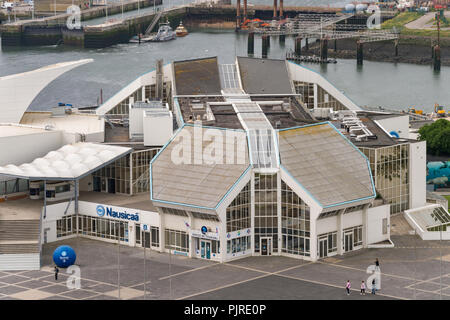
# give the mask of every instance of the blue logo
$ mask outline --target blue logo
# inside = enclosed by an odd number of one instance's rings
[[[102,205],[98,205],[96,209],[96,212],[98,216],[104,216],[105,214],[105,209]]]
[[[208,230],[206,226],[202,226],[201,229],[202,234],[203,234],[207,233]]]

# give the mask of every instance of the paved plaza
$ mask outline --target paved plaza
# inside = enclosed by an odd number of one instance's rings
[[[235,300],[258,299],[342,299],[441,299],[450,299],[450,241],[422,241],[418,236],[404,234],[391,236],[396,248],[374,249],[364,249],[341,256],[332,257],[313,263],[291,258],[278,256],[264,257],[250,257],[223,264],[160,253],[146,249],[145,254],[146,258],[144,267],[144,249],[134,248],[82,238],[76,238],[44,245],[43,250],[43,266],[40,271],[0,272],[0,299],[76,300],[91,299],[118,299],[120,290],[120,299],[208,299],[215,300],[230,299]],[[54,249],[61,244],[70,245],[75,249],[81,272],[81,289],[69,289],[66,284],[68,275],[64,269],[60,270],[59,279],[55,282],[51,257]],[[366,273],[367,267],[373,263],[379,257],[381,268],[381,290],[374,296],[369,293],[365,297],[359,294],[360,283],[370,275]],[[347,279],[352,282],[352,292],[348,297],[344,290]]]

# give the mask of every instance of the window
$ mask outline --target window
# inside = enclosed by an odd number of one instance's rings
[[[359,246],[363,245],[363,236],[362,234],[363,230],[363,226],[361,225],[359,226],[353,227],[345,229],[344,232],[345,233],[349,231],[352,231],[353,233],[353,246]]]
[[[306,256],[310,256],[309,246],[310,248],[310,208],[301,198],[291,190],[283,180],[281,186],[281,198],[282,206],[281,211],[282,252],[298,255]]]
[[[259,243],[261,237],[272,237],[272,247],[274,252],[278,252],[278,225],[277,202],[277,174],[263,174],[255,173],[255,239],[254,237],[255,245],[255,252],[260,252]]]
[[[120,235],[120,241],[128,242],[129,238],[128,233],[128,222],[119,221],[96,217],[87,216],[83,215],[79,215],[79,223],[78,227],[79,233],[83,235],[96,237],[114,240],[118,240]],[[73,216],[72,225],[74,225],[76,221],[76,216]]]
[[[248,228],[251,226],[250,221],[250,183],[248,183],[241,191],[238,195],[226,209],[227,225],[227,232],[231,232],[240,230]]]
[[[227,253],[229,254],[233,253],[237,253],[249,250],[251,249],[251,237],[249,236],[243,236],[245,237],[234,238],[236,239],[227,240]]]
[[[68,236],[73,234],[76,233],[76,229],[74,225],[75,221],[76,221],[74,216],[65,216],[56,221],[56,234],[57,238]]]
[[[169,208],[163,207],[161,207],[162,212],[165,214],[170,214],[174,215],[183,216],[187,217],[187,215],[186,211],[178,209]]]
[[[190,212],[194,218],[198,219],[207,220],[215,221],[219,221],[218,217],[214,214],[209,214],[197,212]]]
[[[165,245],[166,249],[171,249],[184,252],[188,252],[189,250],[188,245],[189,247],[189,236],[186,232],[168,229],[165,229]]]

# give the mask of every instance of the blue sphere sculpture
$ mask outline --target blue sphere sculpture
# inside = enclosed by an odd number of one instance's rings
[[[61,268],[66,268],[74,264],[76,259],[76,254],[74,250],[74,249],[69,246],[65,245],[62,245],[55,249],[54,253],[53,254],[53,260],[56,265]]]

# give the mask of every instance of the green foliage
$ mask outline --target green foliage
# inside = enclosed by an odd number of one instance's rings
[[[398,29],[402,29],[404,25],[417,19],[421,17],[424,14],[417,12],[403,12],[398,14],[393,18],[382,23],[382,28],[385,29],[391,29],[395,27]]]
[[[443,119],[439,119],[433,123],[426,125],[419,129],[419,140],[427,140],[427,152],[431,154],[438,155],[450,155],[450,121]]]

